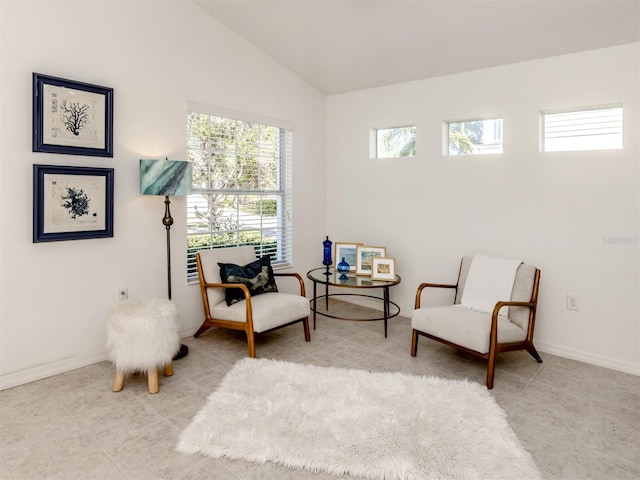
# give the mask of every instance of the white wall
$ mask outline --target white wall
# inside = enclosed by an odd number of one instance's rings
[[[455,282],[460,256],[479,253],[520,259],[540,267],[542,273],[535,341],[540,350],[640,374],[639,249],[639,44],[629,45],[333,96],[327,99],[327,231],[334,240],[387,247],[387,254],[396,258],[398,275],[404,280],[391,294],[407,316],[412,311],[416,287],[422,280]],[[539,110],[617,103],[624,105],[624,149],[620,151],[539,153]],[[496,116],[504,117],[504,155],[451,157],[442,156],[443,122]],[[369,128],[417,125],[417,154],[415,158],[369,160]],[[566,310],[566,294],[579,295],[580,312]]]
[[[0,96],[0,389],[105,359],[105,312],[115,301],[118,287],[128,286],[130,298],[166,295],[165,231],[161,221],[165,207],[161,197],[145,197],[138,194],[138,159],[144,158],[186,159],[186,102],[194,102],[294,122],[294,270],[304,272],[317,263],[324,234],[324,125],[325,97],[189,2],[51,1],[0,1]],[[31,152],[31,77],[32,71],[115,88],[114,158],[101,158]],[[32,244],[32,164],[115,167],[115,233],[114,238]],[[181,312],[181,333],[192,334],[202,321],[202,308],[197,286],[187,286],[185,258],[185,200],[176,198],[172,203],[173,297]]]

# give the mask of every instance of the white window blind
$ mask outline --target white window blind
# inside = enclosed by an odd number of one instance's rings
[[[187,116],[188,144],[187,149],[188,158],[193,164],[193,193],[187,199],[188,278],[192,278],[197,275],[195,255],[198,250],[243,245],[253,245],[257,256],[270,255],[274,266],[290,265],[292,260],[291,184],[292,150],[292,129],[257,122],[231,118],[193,111],[188,111]]]
[[[543,144],[542,149],[546,152],[621,149],[623,145],[623,110],[621,106],[601,108],[589,108],[578,110],[555,112],[543,112]]]

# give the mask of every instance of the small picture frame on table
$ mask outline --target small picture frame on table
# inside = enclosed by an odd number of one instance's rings
[[[96,238],[113,237],[114,185],[114,169],[70,166],[33,165],[33,243]]]
[[[32,73],[33,89],[32,151],[39,152],[109,157],[113,157],[113,89],[106,87],[40,74]]]
[[[386,257],[386,248],[382,247],[358,245],[356,252],[356,275],[365,275],[370,276],[372,272],[372,262],[375,257]]]
[[[378,257],[372,258],[372,266],[371,279],[374,280],[391,281],[395,280],[395,258]]]
[[[336,265],[341,262],[343,258],[349,264],[350,268],[349,272],[355,272],[356,270],[357,247],[363,243],[350,243],[336,242],[334,245],[334,257]]]

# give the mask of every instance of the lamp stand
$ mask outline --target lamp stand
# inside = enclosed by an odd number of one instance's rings
[[[165,196],[165,213],[162,221],[166,228],[167,257],[167,276],[168,294],[168,298],[170,301],[172,297],[171,290],[171,265],[170,242],[170,229],[174,221],[171,215],[170,210],[170,200],[169,196]]]
[[[170,240],[170,230],[174,220],[171,215],[170,208],[170,200],[169,196],[165,196],[165,213],[162,222],[166,229],[167,257],[167,276],[168,294],[168,298],[170,301],[172,297],[171,288],[171,263]],[[181,343],[180,349],[173,358],[174,361],[184,357],[188,354],[188,347]]]

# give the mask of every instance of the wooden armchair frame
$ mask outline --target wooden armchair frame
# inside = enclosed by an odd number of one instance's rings
[[[530,302],[516,301],[500,301],[496,303],[491,315],[491,323],[489,349],[488,353],[482,353],[454,343],[442,338],[414,329],[412,333],[411,356],[416,357],[419,335],[423,336],[471,354],[488,360],[486,383],[487,389],[492,389],[494,384],[495,366],[497,353],[518,350],[526,350],[538,363],[542,363],[542,359],[533,345],[533,339],[540,278],[540,270],[536,268]],[[529,309],[529,317],[526,336],[526,340],[519,342],[501,343],[497,342],[498,328],[498,317],[500,309],[507,306],[525,307]],[[421,283],[417,290],[415,300],[415,309],[421,308],[421,301],[422,293],[425,288],[441,288],[454,289],[456,298],[458,297],[458,291],[460,280],[461,265],[457,284]]]
[[[247,337],[249,357],[256,358],[255,345],[255,335],[253,321],[253,316],[252,297],[249,290],[245,285],[236,283],[206,283],[200,256],[200,253],[196,253],[196,261],[199,278],[201,296],[204,309],[205,318],[202,324],[194,335],[197,338],[210,328],[215,326],[216,327],[245,331]],[[244,322],[239,322],[228,320],[214,318],[211,314],[210,305],[208,295],[208,288],[228,288],[241,289],[244,294],[245,300],[245,307],[246,313]],[[308,316],[278,326],[259,333],[266,333],[301,322],[303,323],[305,341],[310,342],[310,334],[309,321]],[[306,298],[306,292],[304,282],[301,276],[296,273],[274,273],[275,277],[287,277],[296,278],[299,283],[301,296]]]

